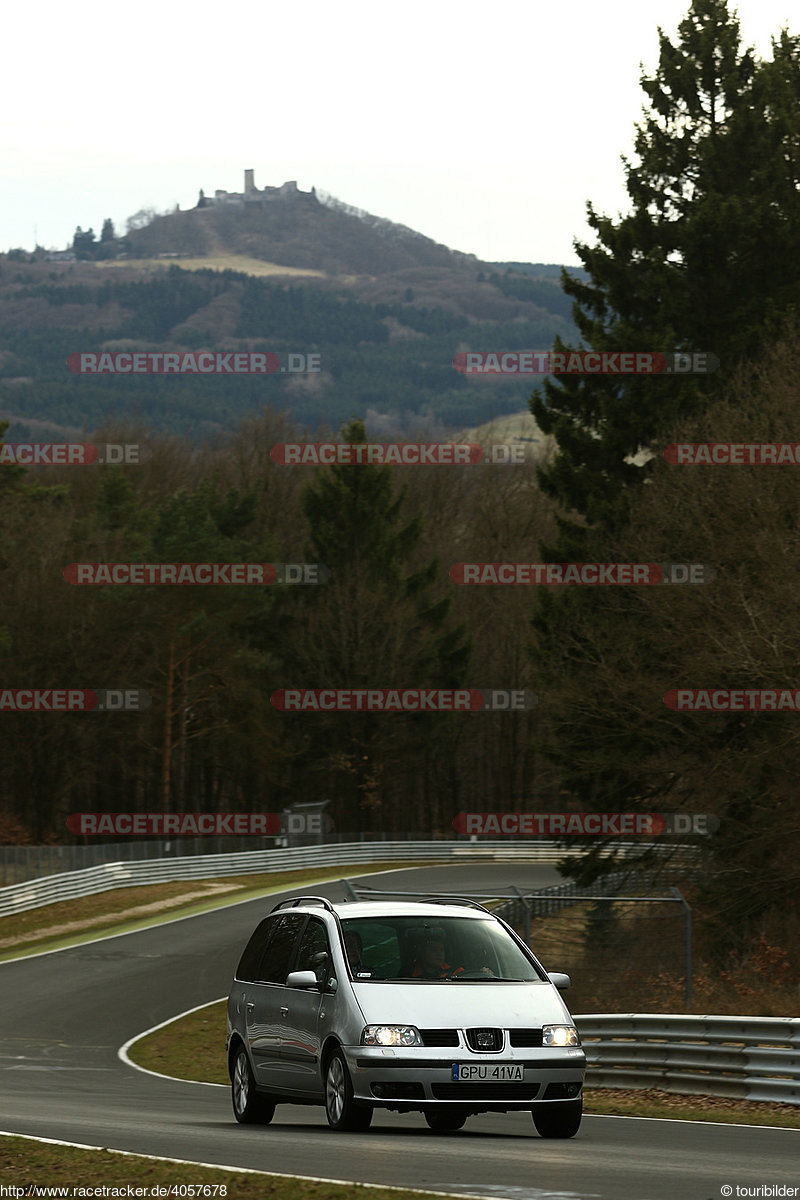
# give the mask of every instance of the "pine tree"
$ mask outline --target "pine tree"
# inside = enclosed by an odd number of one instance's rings
[[[797,479],[791,467],[672,467],[662,458],[654,464],[653,485],[637,490],[625,528],[604,538],[611,562],[666,561],[678,546],[684,560],[714,564],[719,576],[704,586],[566,588],[547,590],[534,625],[538,691],[545,700],[538,745],[554,768],[558,786],[576,806],[591,811],[690,812],[715,815],[721,824],[714,836],[693,838],[702,855],[702,922],[715,948],[741,950],[764,932],[782,945],[797,941],[795,898],[800,880],[797,847],[797,781],[800,734],[794,711],[756,712],[738,709],[703,712],[672,710],[663,699],[673,689],[798,689],[798,642],[796,610],[800,531],[797,513]],[[800,376],[800,323],[791,339],[772,348],[699,418],[676,430],[677,441],[790,442],[794,439]],[[597,839],[559,868],[583,883],[626,864],[623,847]]]
[[[450,597],[435,586],[442,573],[436,558],[420,562],[421,516],[405,517],[406,489],[396,492],[392,467],[349,463],[317,470],[302,499],[308,526],[307,560],[328,567],[332,577],[323,585],[285,596],[276,636],[283,658],[284,686],[313,688],[452,688],[462,684],[469,653],[464,628],[449,621]],[[288,717],[305,777],[317,792],[321,776],[335,801],[335,819],[349,829],[370,827],[372,813],[384,812],[381,828],[389,828],[391,800],[402,793],[407,802],[423,793],[425,765],[439,754],[454,716],[353,713]],[[366,442],[364,423],[356,419],[342,430],[347,444]],[[409,829],[409,818],[427,825],[432,818],[421,802],[413,817],[407,807],[402,828]]]
[[[544,395],[533,395],[530,408],[544,432],[555,434],[560,454],[539,476],[545,491],[592,522],[612,527],[625,517],[626,492],[649,474],[626,460],[678,420],[707,406],[741,359],[756,354],[800,298],[800,208],[797,115],[800,102],[800,39],[784,34],[773,45],[773,61],[758,63],[751,49],[741,50],[738,22],[728,11],[727,0],[694,0],[674,46],[660,29],[660,60],[654,76],[640,80],[650,105],[634,141],[639,165],[625,164],[632,212],[615,223],[587,204],[589,226],[598,234],[597,246],[575,243],[591,281],[584,283],[562,271],[562,287],[574,299],[573,314],[584,343],[595,350],[708,351],[721,359],[717,375],[665,376],[564,376],[544,382]]]

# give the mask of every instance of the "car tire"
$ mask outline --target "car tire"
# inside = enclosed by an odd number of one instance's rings
[[[438,1133],[455,1132],[463,1127],[469,1114],[456,1108],[443,1108],[425,1110],[424,1114],[426,1122],[432,1131]]]
[[[349,1132],[366,1131],[371,1123],[374,1109],[372,1105],[357,1102],[354,1098],[351,1078],[343,1054],[338,1050],[334,1050],[327,1062],[325,1073],[325,1106],[327,1119],[330,1127],[337,1132]]]
[[[571,1138],[577,1133],[581,1123],[582,1115],[582,1096],[576,1100],[550,1104],[542,1104],[532,1110],[533,1122],[539,1135],[544,1138]]]
[[[273,1120],[276,1104],[256,1091],[255,1081],[246,1050],[241,1045],[237,1050],[233,1065],[231,1097],[234,1116],[239,1123],[248,1124],[268,1124]]]

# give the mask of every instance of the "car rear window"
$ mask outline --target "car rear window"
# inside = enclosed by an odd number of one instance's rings
[[[261,922],[252,935],[243,953],[235,973],[236,978],[242,981],[251,982],[259,977],[259,968],[263,954],[272,932],[276,925],[276,919],[267,917]]]
[[[284,984],[288,974],[289,964],[296,939],[306,919],[304,914],[287,914],[279,918],[277,926],[268,943],[257,978],[261,982]]]

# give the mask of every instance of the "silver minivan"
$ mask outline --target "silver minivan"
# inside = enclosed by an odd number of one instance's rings
[[[443,1133],[460,1129],[470,1114],[530,1110],[539,1135],[550,1138],[574,1137],[580,1125],[586,1060],[575,1025],[559,993],[571,984],[568,975],[548,973],[510,926],[477,903],[455,897],[393,902],[375,901],[335,904],[323,897],[305,896],[280,902],[255,930],[238,964],[228,1001],[226,1049],[235,1118],[242,1123],[270,1123],[278,1102],[324,1104],[329,1124],[335,1130],[367,1130],[376,1107],[399,1111],[421,1110],[430,1128]]]

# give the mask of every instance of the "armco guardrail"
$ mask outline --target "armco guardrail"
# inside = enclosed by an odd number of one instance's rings
[[[587,1086],[618,1088],[657,1088],[675,1093],[704,1094],[730,1098],[800,1104],[800,1018],[784,1018],[635,1014],[591,1014],[574,1016],[588,1060]]]
[[[48,876],[81,870],[113,862],[125,862],[217,854],[249,853],[267,849],[330,846],[336,845],[428,842],[432,840],[429,833],[421,831],[405,831],[394,833],[364,830],[348,833],[328,833],[324,836],[294,835],[287,842],[273,837],[258,837],[239,835],[209,836],[187,836],[142,840],[126,839],[122,842],[86,842],[78,844],[33,845],[0,845],[0,888]],[[460,836],[436,837],[437,842],[447,841],[465,848],[464,853],[471,853],[469,847],[473,842]],[[530,846],[531,838],[511,836],[502,838],[504,846]]]
[[[343,866],[379,861],[456,860],[486,858],[496,861],[518,861],[555,862],[580,850],[537,839],[524,844],[499,841],[461,842],[450,841],[357,843],[274,849],[228,854],[191,856],[166,859],[108,863],[86,869],[44,877],[0,889],[0,916],[17,913],[52,903],[91,895],[115,888],[152,884],[177,880],[201,879],[311,867]],[[693,847],[677,847],[660,844],[655,847],[659,853],[677,853],[684,858],[694,853]],[[638,843],[622,843],[622,847],[632,860],[651,847]]]
[[[185,836],[144,840],[127,839],[123,842],[92,842],[75,844],[0,846],[0,888],[52,875],[83,870],[110,863],[223,854],[250,853],[259,850],[286,848],[303,848],[355,843],[372,845],[395,842],[413,843],[433,841],[429,833],[418,831],[406,831],[389,835],[375,831],[360,831],[350,834],[329,833],[324,836],[298,835],[288,841],[278,840],[275,836],[259,837],[240,835],[208,836]],[[504,844],[514,846],[517,842],[528,844],[531,839],[503,838]],[[465,840],[454,835],[441,840],[464,844]]]

